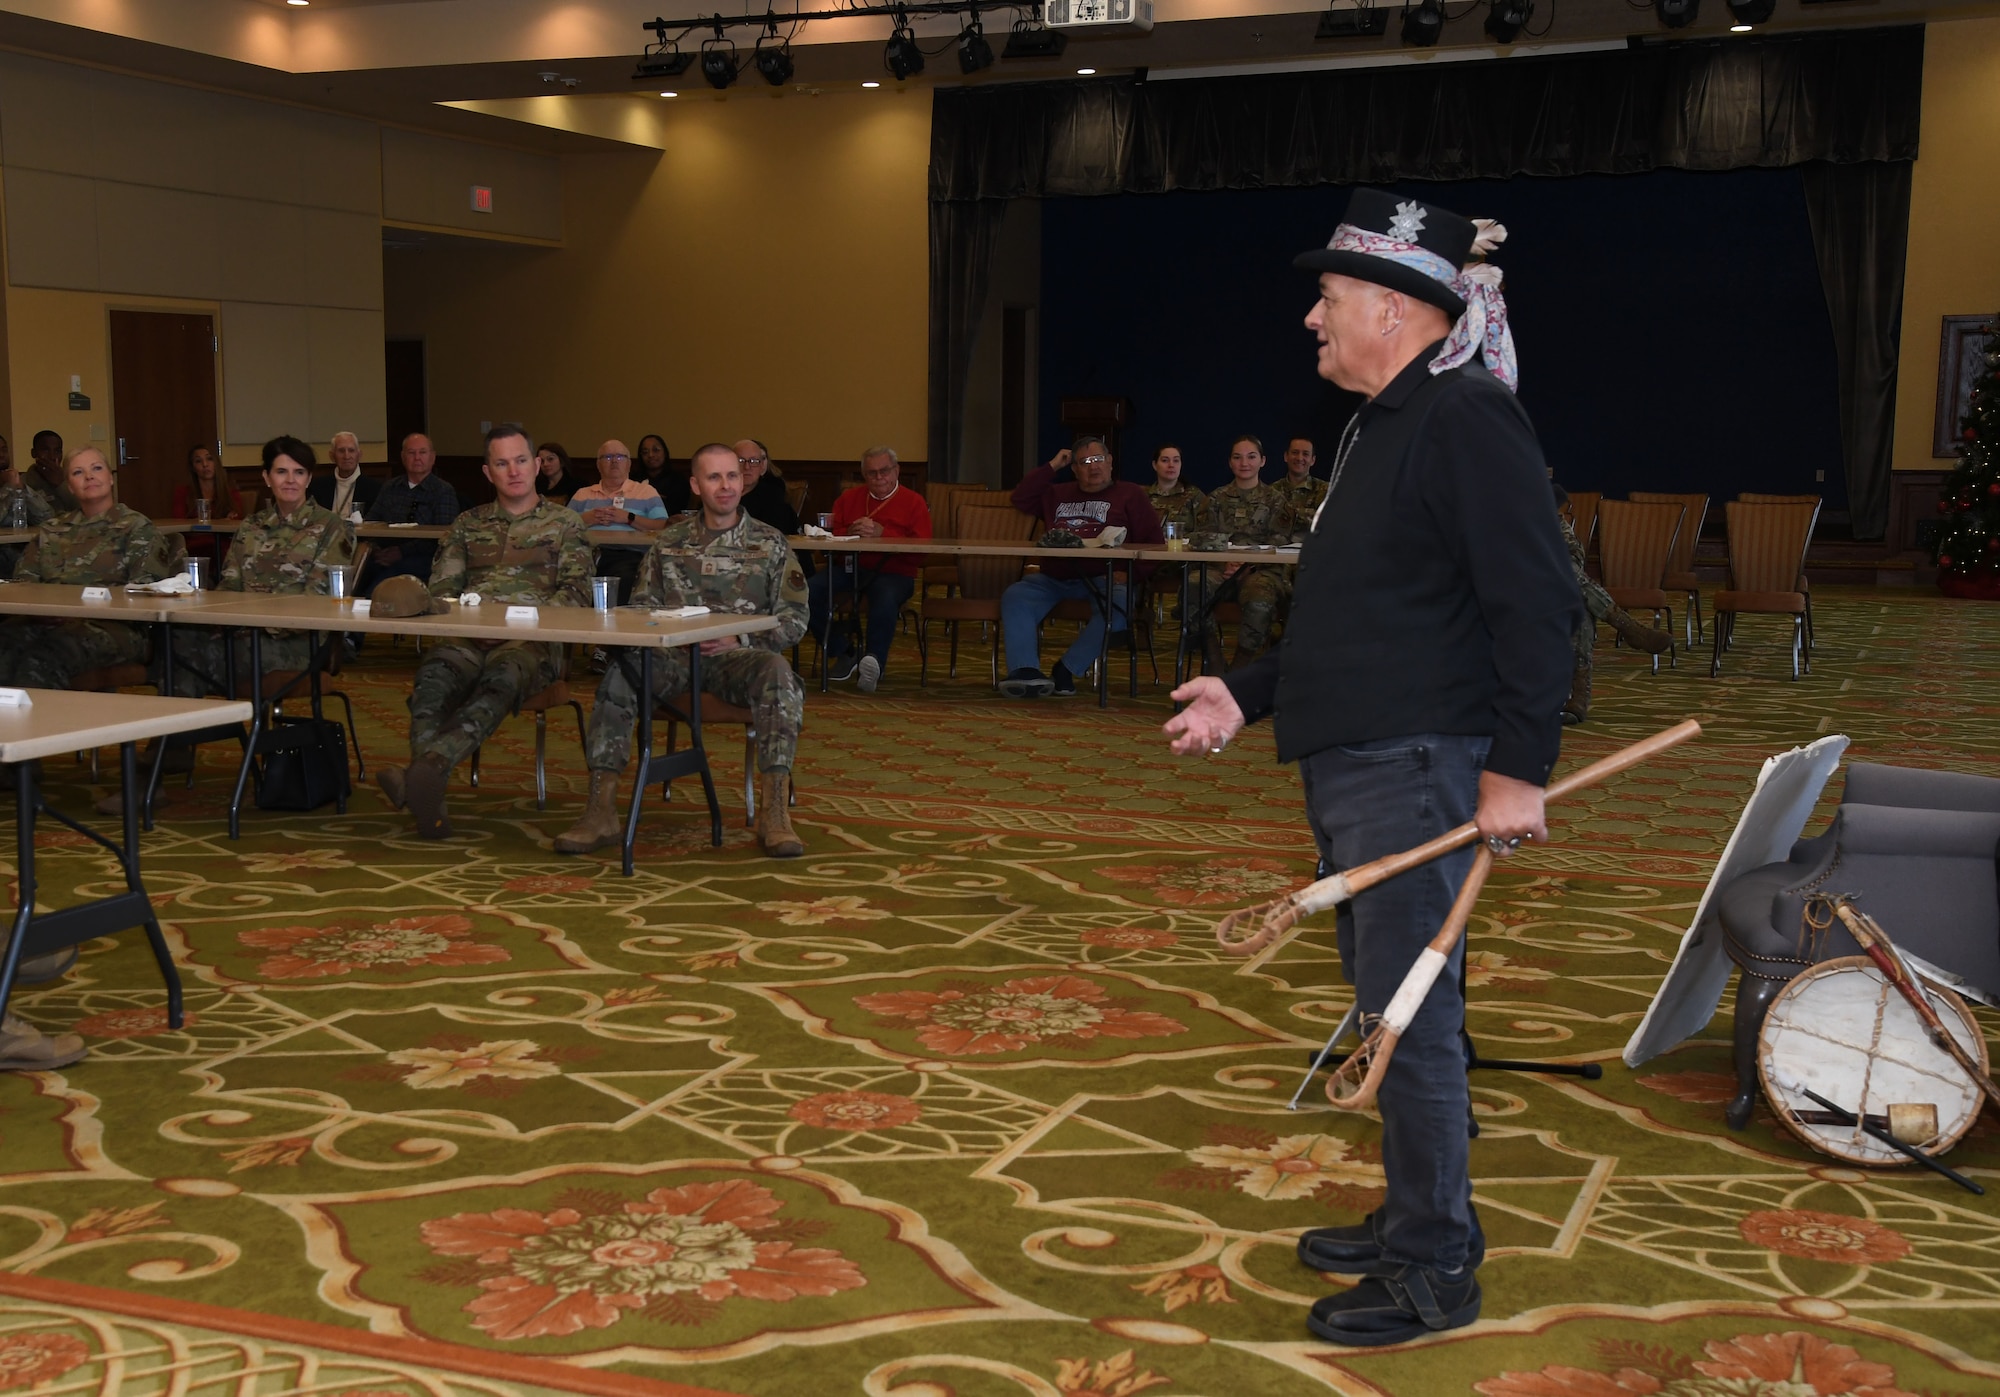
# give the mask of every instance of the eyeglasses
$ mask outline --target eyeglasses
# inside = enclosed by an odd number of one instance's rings
[[[1110,459],[1107,455],[1097,454],[1083,457],[1079,463],[1094,465],[1107,463]]]
[[[738,457],[739,466],[749,467],[754,466],[767,466],[770,459],[766,456],[753,456],[751,457]]]
[[[629,462],[632,457],[623,453],[608,453],[600,455],[597,459],[602,462]]]

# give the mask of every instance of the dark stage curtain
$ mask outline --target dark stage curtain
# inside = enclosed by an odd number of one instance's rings
[[[1698,169],[1913,161],[1917,152],[1924,34],[1921,25],[1732,41],[1697,41],[1547,58],[1134,84],[1122,81],[979,85],[938,91],[934,96],[931,165],[931,471],[941,479],[956,478],[966,368],[985,298],[998,213],[978,218],[969,211],[1013,198],[1638,172],[1660,168]],[[1892,389],[1896,322],[1885,297],[1854,296],[1850,320],[1855,344],[1888,344],[1888,384]],[[1855,392],[1854,421],[1889,421],[1880,375],[1858,353],[1842,381]],[[1900,285],[1901,239],[1875,236],[1864,243],[1877,258],[1893,257]],[[1887,275],[1871,263],[1861,280],[1878,287]]]
[[[1807,206],[1839,364],[1840,425],[1853,537],[1868,540],[1884,538],[1888,519],[1895,398],[1912,172],[1909,161],[1838,164],[1815,161],[1802,166]]]

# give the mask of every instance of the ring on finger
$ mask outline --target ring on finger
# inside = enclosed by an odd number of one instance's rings
[[[1485,839],[1485,844],[1489,851],[1497,856],[1504,856],[1516,850],[1521,842],[1521,837],[1505,838],[1495,835],[1488,835]]]

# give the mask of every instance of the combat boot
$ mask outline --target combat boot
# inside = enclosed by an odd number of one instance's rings
[[[806,850],[789,821],[790,772],[777,770],[761,772],[758,779],[758,806],[755,831],[765,855],[775,858],[793,858],[802,856]]]
[[[1580,724],[1587,719],[1592,697],[1593,665],[1588,658],[1579,656],[1575,662],[1569,695],[1562,707],[1560,717],[1564,725]]]
[[[377,769],[376,783],[388,800],[392,810],[401,810],[406,806],[405,768],[381,763]]]
[[[553,841],[555,851],[562,854],[583,854],[622,842],[623,829],[616,807],[617,772],[592,770],[590,774],[590,787],[585,809],[575,824]]]
[[[427,754],[413,762],[403,772],[403,792],[421,838],[436,840],[451,837],[452,829],[445,805],[445,788],[448,771],[444,763],[433,755]]]
[[[1605,619],[1620,639],[1637,650],[1649,654],[1665,654],[1672,646],[1672,637],[1667,631],[1642,624],[1621,607],[1614,607]]]
[[[41,1071],[62,1068],[83,1059],[87,1051],[84,1040],[75,1034],[46,1035],[12,1014],[0,1018],[0,1071]]]

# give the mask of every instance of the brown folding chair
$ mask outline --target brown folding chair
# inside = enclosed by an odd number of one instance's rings
[[[1587,556],[1591,547],[1593,534],[1596,530],[1601,502],[1603,498],[1601,492],[1575,491],[1568,493],[1568,506],[1565,511],[1577,539]]]
[[[958,537],[956,511],[958,502],[968,496],[988,496],[995,503],[1011,503],[994,495],[986,485],[931,482],[922,492],[931,515],[934,536],[948,539]],[[959,585],[958,561],[953,558],[926,565],[922,570],[915,600],[920,599],[934,586],[943,586],[947,596]]]
[[[1680,494],[1633,491],[1629,497],[1633,502],[1680,504],[1686,509],[1662,583],[1663,589],[1683,594],[1686,600],[1684,627],[1687,644],[1690,649],[1703,638],[1699,584],[1693,569],[1693,557],[1704,523],[1710,496],[1704,493]]]
[[[1023,575],[1025,557],[964,555],[958,558],[958,595],[929,599],[919,621],[920,635],[927,635],[928,624],[935,619],[949,626],[949,675],[955,678],[960,622],[977,621],[990,625],[992,682],[997,687],[1000,637],[1001,595]],[[961,498],[955,509],[955,533],[961,541],[1024,543],[1036,536],[1040,521],[1013,508],[1011,502],[995,505],[975,505]],[[920,649],[920,684],[927,684],[928,645]]]
[[[794,482],[785,482],[785,492],[788,504],[794,514],[803,518],[803,511],[809,491],[809,482],[801,480]]]
[[[1627,610],[1650,609],[1657,625],[1663,613],[1671,637],[1671,603],[1662,582],[1685,511],[1683,505],[1603,500],[1599,512],[1600,558],[1604,588],[1616,603]],[[1676,663],[1676,649],[1670,644],[1668,652],[1670,666]],[[1658,655],[1652,657],[1652,672],[1657,673]]]
[[[1798,679],[1803,661],[1804,672],[1810,673],[1810,652],[1805,643],[1809,598],[1797,585],[1802,577],[1804,558],[1818,510],[1817,500],[1791,503],[1747,503],[1739,500],[1726,504],[1730,586],[1712,598],[1714,629],[1711,676],[1719,675],[1722,652],[1732,644],[1736,617],[1742,613],[1784,614],[1793,617],[1792,678]]]
[[[535,760],[536,806],[539,811],[546,808],[546,758],[547,714],[551,709],[567,706],[573,710],[577,721],[580,746],[587,746],[587,732],[581,703],[572,695],[565,677],[523,700],[515,714],[531,713],[535,720]],[[476,790],[479,785],[481,768],[480,759],[483,748],[475,749],[469,763],[469,784]],[[567,647],[565,647],[565,670],[567,665]]]
[[[1812,533],[1816,531],[1817,516],[1823,504],[1822,496],[1814,494],[1788,495],[1750,492],[1739,494],[1738,501],[1748,504],[1812,504],[1813,518],[1807,534],[1806,549],[1810,549]],[[1811,587],[1802,562],[1796,588],[1806,598],[1804,628],[1806,650],[1809,655],[1815,643],[1814,621],[1811,602]]]

